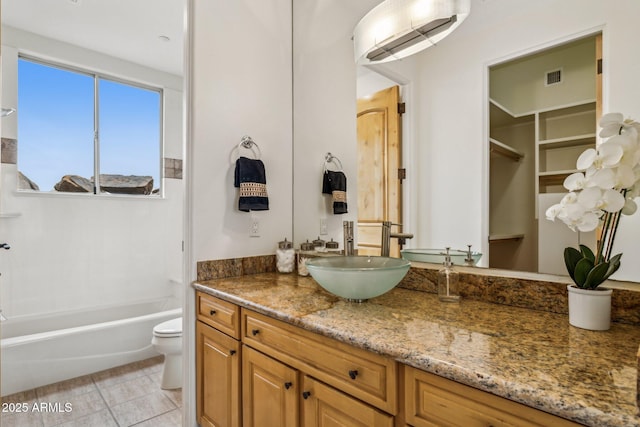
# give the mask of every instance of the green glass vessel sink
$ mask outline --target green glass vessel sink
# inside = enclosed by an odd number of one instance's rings
[[[336,257],[316,258],[310,259],[306,264],[308,271],[321,287],[333,294],[346,299],[360,302],[383,294],[391,290],[404,278],[410,267],[409,261],[399,258],[372,256],[334,256]]]
[[[402,257],[406,260],[410,261],[443,264],[445,259],[445,249],[403,249],[401,251]],[[450,250],[450,256],[454,265],[470,265],[465,262],[468,255],[468,251],[458,250]],[[473,261],[472,265],[476,265],[482,255],[481,253],[472,251],[471,254]]]

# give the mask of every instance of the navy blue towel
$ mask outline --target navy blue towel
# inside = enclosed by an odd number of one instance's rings
[[[330,171],[328,170],[324,172],[322,194],[331,194],[333,201],[333,214],[343,214],[347,213],[347,192],[346,194],[347,180],[345,174],[341,171]]]
[[[266,186],[266,174],[264,165],[262,161],[258,159],[250,159],[245,157],[241,157],[236,160],[234,186],[240,189],[239,196],[238,207],[240,211],[248,212],[252,210],[269,210],[269,204]]]

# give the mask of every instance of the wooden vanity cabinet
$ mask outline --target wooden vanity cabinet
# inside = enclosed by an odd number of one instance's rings
[[[414,427],[437,427],[481,426],[504,427],[510,426],[533,427],[544,427],[548,426],[567,427],[580,425],[570,421],[527,406],[447,379],[442,377],[407,366],[403,366],[400,371],[403,376],[404,414],[407,424]]]
[[[256,427],[269,426],[292,427],[298,426],[299,414],[299,394],[300,386],[298,378],[298,371],[286,365],[247,346],[244,346],[243,355],[243,413],[244,427]]]
[[[326,425],[352,427],[394,427],[394,416],[397,412],[397,363],[390,359],[359,349],[251,311],[242,309],[243,373],[243,417],[245,427],[254,427],[259,420],[260,425],[317,427]]]
[[[205,294],[197,293],[198,310],[196,326],[196,375],[197,399],[196,406],[198,423],[203,427],[238,427],[242,426],[241,409],[241,351],[239,313],[239,307]],[[214,325],[222,330],[215,328],[209,325]],[[226,332],[232,332],[229,336]]]

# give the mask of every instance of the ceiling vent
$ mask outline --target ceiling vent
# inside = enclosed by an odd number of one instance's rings
[[[546,73],[545,84],[545,86],[548,86],[558,84],[562,82],[562,69],[558,69],[556,70],[550,71]]]

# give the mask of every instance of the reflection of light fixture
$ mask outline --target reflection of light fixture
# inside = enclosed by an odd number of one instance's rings
[[[470,0],[385,0],[364,16],[357,25],[354,32],[354,50],[356,61],[362,64],[386,62],[406,57],[433,45],[445,37],[461,24],[468,15],[470,10]]]
[[[16,110],[13,108],[0,108],[0,117],[5,117],[15,112]]]

